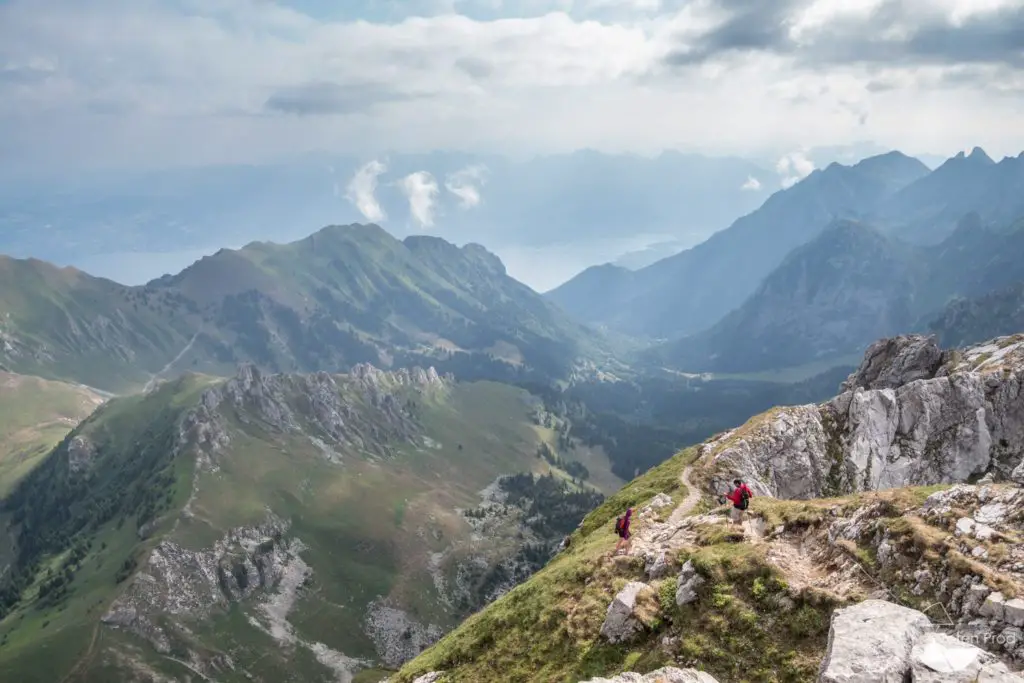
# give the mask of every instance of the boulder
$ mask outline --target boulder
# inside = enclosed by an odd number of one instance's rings
[[[645,599],[656,602],[657,598],[654,590],[645,583],[633,581],[629,583],[617,594],[608,607],[605,620],[600,630],[600,635],[611,643],[617,643],[626,642],[632,639],[642,631],[644,627],[642,615],[638,614],[638,608]]]
[[[882,600],[867,600],[849,608],[839,609],[833,613],[826,654],[820,672],[819,683],[903,683],[910,668],[911,651],[917,639],[932,628],[930,620],[921,612]]]
[[[938,633],[926,633],[919,638],[911,652],[911,664],[912,682],[917,683],[974,683],[979,680],[1000,681],[1022,681],[1021,677],[1011,677],[1007,668],[992,655],[973,645],[946,634]]]
[[[879,340],[869,346],[859,369],[849,376],[840,389],[844,392],[858,388],[871,389],[894,389],[919,379],[928,379],[934,377],[943,361],[943,354],[934,336],[912,335],[902,335],[892,338]]]
[[[668,576],[672,570],[672,563],[668,553],[662,549],[658,551],[650,553],[646,556],[645,573],[649,579],[654,580]]]
[[[437,671],[424,674],[414,679],[413,683],[439,683],[443,675],[443,672],[435,672]]]
[[[1024,627],[1024,601],[1020,598],[1015,598],[1004,603],[1004,621],[1013,626],[1020,627]]]
[[[1001,592],[994,592],[988,595],[981,607],[980,614],[983,616],[998,620],[1002,620],[1004,616],[1005,600]]]
[[[672,667],[665,667],[646,674],[631,672],[622,673],[612,678],[594,678],[580,683],[719,683],[716,679],[707,673],[691,669],[680,669]]]
[[[676,602],[679,607],[696,601],[698,597],[697,591],[706,580],[695,570],[692,561],[688,560],[683,566],[677,579]]]

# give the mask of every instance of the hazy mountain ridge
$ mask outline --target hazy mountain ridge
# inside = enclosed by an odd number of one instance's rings
[[[924,246],[952,240],[966,216],[973,216],[981,225],[1005,228],[1024,213],[1024,155],[994,162],[978,148],[970,156],[960,154],[933,171],[897,152],[871,157],[849,167],[834,164],[817,171],[788,189],[774,193],[760,208],[695,247],[634,272],[608,266],[592,267],[547,295],[581,319],[640,337],[673,338],[704,331],[743,304],[792,250],[808,242],[837,219],[855,219],[875,226],[891,237]],[[936,309],[946,304],[946,300],[936,301]]]
[[[463,384],[422,369],[386,372],[362,364],[347,375],[269,375],[248,364],[230,381],[189,374],[142,395],[112,400],[76,429],[2,504],[17,544],[3,571],[0,674],[24,681],[50,681],[75,669],[81,681],[119,679],[148,670],[174,677],[191,670],[222,680],[244,680],[254,670],[267,680],[284,680],[298,670],[306,681],[331,680],[382,661],[395,667],[441,635],[465,614],[519,582],[544,563],[559,541],[602,496],[590,487],[571,483],[570,474],[541,479],[525,473],[557,472],[537,453],[540,442],[566,463],[572,449],[558,445],[551,430],[533,424],[534,403],[524,391],[489,382]],[[62,655],[41,666],[39,657],[56,646]]]
[[[1009,334],[1014,330],[1024,329],[1024,279],[1015,285],[975,298],[960,298],[950,303],[938,318],[929,323],[929,330],[937,335],[943,345],[959,345],[975,343],[986,339]]]
[[[1024,268],[1016,256],[1024,246],[1024,222],[996,228],[985,225],[977,214],[968,214],[946,240],[935,246],[912,245],[886,236],[868,225],[843,222],[830,226],[813,241],[793,251],[746,302],[708,330],[655,348],[647,355],[652,359],[686,371],[745,372],[798,365],[820,358],[841,358],[879,337],[924,330],[954,297],[975,298],[1024,280]],[[981,327],[971,342],[986,338]]]
[[[415,237],[401,242],[376,226],[333,226],[292,244],[254,243],[239,251],[222,250],[173,276],[167,276],[142,287],[126,287],[70,269],[59,269],[39,261],[0,260],[1,298],[6,312],[0,322],[0,360],[13,370],[49,377],[79,379],[97,387],[115,389],[141,385],[155,376],[190,369],[229,373],[237,362],[252,360],[272,370],[297,371],[342,370],[360,362],[404,366],[426,363],[477,376],[567,376],[580,358],[601,358],[600,341],[524,285],[507,276],[499,259],[476,244],[458,248],[437,238]]]
[[[746,215],[697,246],[636,271],[600,266],[588,270],[546,295],[570,312],[590,324],[604,324],[635,336],[670,337],[701,331],[741,303],[791,250],[810,240],[836,218],[861,218],[887,196],[928,174],[928,169],[918,161],[894,151],[847,167],[836,163],[812,173],[789,189],[776,192],[758,209]]]
[[[870,340],[899,332],[914,319],[916,290],[921,286],[917,255],[911,247],[893,242],[872,228],[855,222],[841,221],[830,226],[810,242],[792,251],[746,302],[705,332],[654,349],[650,356],[690,372],[744,372],[796,366],[823,358],[837,358],[861,348]]]

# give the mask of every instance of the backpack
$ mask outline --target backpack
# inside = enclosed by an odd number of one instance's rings
[[[620,516],[616,518],[615,527],[615,531],[618,536],[622,537],[623,535],[624,526],[625,522],[624,517]]]
[[[745,485],[741,485],[740,490],[740,498],[739,502],[737,506],[739,510],[745,510],[748,508],[750,495],[748,490]]]

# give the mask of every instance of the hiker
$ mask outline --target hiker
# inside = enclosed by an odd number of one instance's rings
[[[633,508],[628,508],[624,516],[621,516],[616,519],[615,530],[616,534],[620,537],[614,550],[613,555],[617,555],[621,549],[625,548],[624,552],[628,554],[631,544],[630,524]]]
[[[725,498],[732,502],[733,506],[730,511],[730,522],[738,523],[742,521],[743,513],[749,506],[749,500],[753,495],[748,486],[741,479],[733,479],[733,486],[729,492],[725,494]]]

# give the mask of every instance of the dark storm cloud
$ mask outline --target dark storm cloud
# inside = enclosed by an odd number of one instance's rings
[[[341,115],[362,112],[382,103],[413,99],[413,96],[397,92],[379,84],[342,85],[328,82],[318,82],[283,88],[270,96],[264,104],[264,109],[272,112],[299,115]]]
[[[902,0],[887,0],[867,17],[838,19],[825,26],[810,44],[800,45],[789,36],[789,29],[798,11],[810,4],[808,0],[720,0],[719,5],[732,14],[727,21],[689,44],[670,53],[664,60],[670,66],[692,65],[737,52],[762,52],[794,56],[800,62],[808,66],[848,63],[880,63],[911,66],[927,64],[946,65],[969,63],[999,64],[1024,68],[1024,7],[1008,7],[995,11],[976,14],[955,25],[934,10],[926,14],[915,11]],[[895,25],[908,28],[907,35],[900,39],[883,39],[886,30]]]
[[[733,52],[766,51],[780,51],[787,48],[787,20],[794,10],[807,4],[807,0],[720,0],[717,4],[731,13],[731,17],[718,27],[702,36],[696,43],[672,52],[664,60],[675,67],[701,63],[722,54]]]

